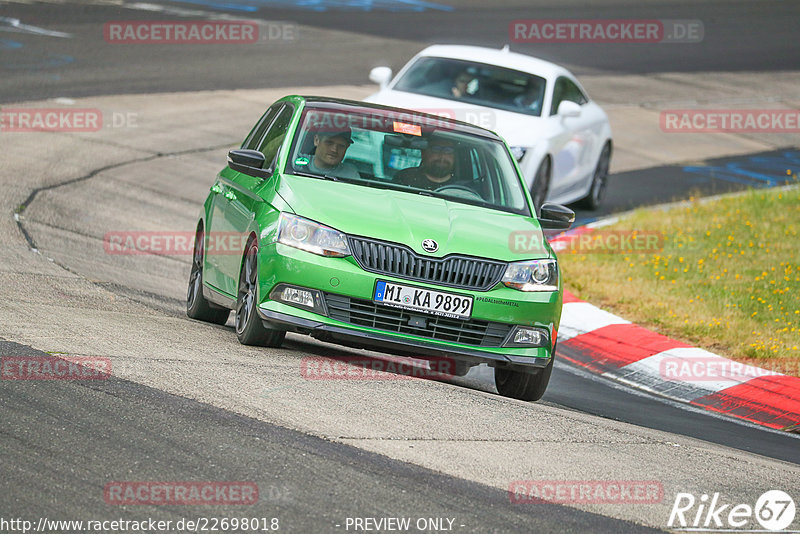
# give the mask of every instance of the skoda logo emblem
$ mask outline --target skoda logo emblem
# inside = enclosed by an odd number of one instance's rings
[[[438,244],[435,240],[431,239],[426,239],[422,241],[422,247],[425,251],[429,253],[435,253],[438,249]]]

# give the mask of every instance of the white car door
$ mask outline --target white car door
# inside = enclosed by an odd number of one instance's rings
[[[576,84],[566,77],[562,76],[555,81],[549,114],[552,125],[551,149],[554,157],[549,197],[554,198],[571,194],[587,187],[587,181],[594,168],[593,156],[597,151],[599,135],[597,127],[598,118],[587,98]],[[576,116],[562,115],[558,114],[559,107],[563,101],[571,102],[580,107],[580,113]]]

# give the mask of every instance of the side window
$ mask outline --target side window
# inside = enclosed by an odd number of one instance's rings
[[[491,165],[492,158],[487,159],[484,151],[474,147],[469,149],[468,153],[472,175],[471,179],[467,185],[478,193],[482,199],[490,202],[494,201],[495,196],[491,186],[493,179]]]
[[[561,102],[565,100],[577,103],[577,104],[582,105],[588,102],[588,99],[578,86],[566,77],[561,77],[556,80],[554,87],[553,98],[550,115],[555,115]]]
[[[277,116],[267,132],[260,146],[260,151],[265,155],[265,165],[270,166],[276,157],[279,149],[283,142],[289,125],[293,115],[293,108],[286,104]]]
[[[483,175],[481,171],[477,152],[473,149],[469,150],[469,155],[472,171],[472,177],[479,177]]]
[[[498,204],[507,204],[507,199],[509,196],[507,192],[508,185],[498,164],[498,160],[490,155],[486,158],[487,164],[487,181],[484,196],[487,201]]]
[[[582,105],[588,102],[588,99],[577,85],[569,79],[565,79],[565,92],[564,99]]]
[[[564,98],[566,78],[558,78],[554,85],[553,95],[550,114],[551,116],[556,114],[559,105]]]
[[[254,150],[263,136],[264,133],[274,118],[280,106],[278,105],[272,105],[264,114],[259,121],[253,128],[241,147],[243,149],[249,149]]]

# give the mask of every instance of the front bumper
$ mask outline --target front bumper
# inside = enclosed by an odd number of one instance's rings
[[[259,308],[258,313],[265,324],[271,328],[292,331],[310,335],[322,341],[328,341],[358,348],[368,348],[379,351],[413,357],[450,357],[457,356],[462,359],[470,360],[472,363],[497,362],[541,368],[549,364],[550,356],[542,357],[519,356],[507,354],[495,354],[479,350],[449,346],[445,348],[433,342],[394,336],[378,331],[371,332],[353,328],[349,325],[345,327],[328,324],[299,317],[284,313]]]
[[[267,326],[311,335],[323,341],[416,357],[456,357],[474,364],[481,363],[504,366],[509,365],[539,368],[547,366],[552,355],[552,346],[540,347],[509,347],[462,343],[359,325],[338,320],[330,316],[269,299],[269,295],[278,284],[287,284],[316,290],[327,296],[371,301],[376,280],[421,286],[436,290],[472,296],[474,300],[472,320],[538,327],[548,331],[550,343],[554,342],[561,311],[561,292],[524,293],[500,285],[488,291],[476,291],[448,288],[367,272],[361,269],[352,258],[327,258],[283,245],[274,243],[260,247],[259,275],[260,289],[258,313]]]

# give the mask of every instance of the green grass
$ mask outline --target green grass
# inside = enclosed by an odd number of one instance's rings
[[[611,226],[597,231],[660,232],[664,249],[644,252],[584,253],[567,251],[559,255],[566,287],[581,298],[659,332],[728,357],[800,377],[800,187],[781,191],[757,190],[708,202],[690,201],[690,205],[669,210],[641,210]]]

